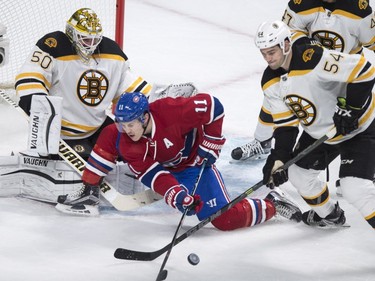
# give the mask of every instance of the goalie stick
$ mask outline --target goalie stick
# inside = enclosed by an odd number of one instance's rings
[[[130,210],[144,206],[155,202],[161,199],[162,196],[149,189],[143,192],[138,193],[129,195],[125,195],[120,193],[112,186],[104,180],[100,187],[101,195],[119,211],[125,211]],[[60,139],[58,155],[65,161],[81,176],[87,162],[67,144],[64,140]],[[6,101],[10,105],[26,118],[29,118],[24,111],[19,107],[17,103],[12,100],[6,93],[0,90],[0,97]]]
[[[258,189],[263,186],[263,182],[261,181],[256,184],[245,191],[213,214],[206,218],[196,225],[192,227],[184,233],[178,237],[175,241],[174,246],[178,244],[196,232],[204,226],[216,218],[242,200]],[[147,261],[151,261],[157,258],[164,253],[171,247],[172,243],[169,244],[158,250],[150,252],[139,251],[122,248],[117,248],[114,253],[114,257],[118,259],[132,260]],[[282,168],[286,169],[297,162],[308,154],[316,148],[321,144],[327,140],[333,137],[336,133],[336,127],[331,130],[326,134],[302,151],[296,156],[290,160],[285,163]]]

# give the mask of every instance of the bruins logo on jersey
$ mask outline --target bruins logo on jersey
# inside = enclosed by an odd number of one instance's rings
[[[359,0],[358,3],[359,9],[366,10],[368,6],[368,1],[366,0]]]
[[[105,75],[100,72],[96,70],[89,70],[82,74],[78,82],[77,88],[77,92],[78,96],[83,103],[89,106],[96,106],[100,104],[105,96],[107,92],[108,88],[108,80]]]
[[[325,47],[328,49],[335,50],[341,52],[343,52],[345,45],[345,43],[343,37],[339,34],[331,31],[323,30],[318,30],[312,33],[312,38],[316,39],[318,41]]]
[[[302,3],[302,0],[294,0],[294,2],[293,0],[294,4],[298,4],[298,5]]]
[[[311,48],[310,48],[306,50],[305,50],[302,55],[302,58],[304,62],[307,62],[311,60],[313,55],[315,51]]]
[[[288,106],[290,108],[300,121],[300,122],[306,126],[310,126],[314,121],[316,117],[316,109],[314,105],[308,100],[299,96],[295,95],[287,95],[285,98],[285,102]]]
[[[44,44],[51,48],[56,48],[57,46],[57,40],[55,38],[51,37],[47,38],[44,42]]]

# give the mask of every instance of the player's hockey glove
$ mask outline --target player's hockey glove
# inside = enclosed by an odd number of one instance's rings
[[[205,165],[210,165],[214,164],[219,157],[219,155],[224,144],[226,140],[224,137],[218,138],[213,137],[206,135],[205,134],[202,142],[199,146],[198,149],[197,164],[201,166],[205,158],[207,160],[207,164]]]
[[[189,216],[197,214],[202,208],[203,206],[203,201],[201,200],[199,195],[194,195],[192,196],[187,193],[185,189],[180,186],[174,186],[167,191],[164,196],[166,203],[174,208],[176,208],[183,213],[187,208],[188,210],[186,214],[187,215]]]
[[[284,165],[285,161],[286,163],[290,158],[288,153],[283,151],[279,151],[272,149],[270,155],[267,159],[266,163],[263,168],[263,183],[272,190],[275,186],[277,187],[284,183],[288,181],[288,175],[287,170],[280,167]]]
[[[345,135],[350,133],[358,128],[359,120],[359,118],[362,112],[362,109],[358,108],[352,107],[346,103],[346,99],[341,97],[337,98],[338,102],[335,109],[335,113],[333,117],[333,120],[337,130],[337,134],[340,135]]]

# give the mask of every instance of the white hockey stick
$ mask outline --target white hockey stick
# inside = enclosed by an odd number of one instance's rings
[[[101,195],[119,211],[125,211],[130,210],[144,206],[155,202],[161,199],[163,197],[152,190],[148,189],[143,192],[138,193],[129,195],[124,195],[119,192],[112,186],[104,180],[100,187]],[[64,140],[60,139],[59,150],[59,156],[71,166],[79,175],[82,175],[84,169],[87,162],[67,144]],[[0,97],[2,98],[10,105],[14,108],[26,118],[28,119],[27,114],[19,107],[17,103],[12,100],[6,93],[0,90]]]

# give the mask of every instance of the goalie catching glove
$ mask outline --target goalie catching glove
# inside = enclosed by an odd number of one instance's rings
[[[279,186],[284,183],[288,181],[288,174],[286,170],[281,167],[289,160],[289,158],[286,152],[278,151],[271,149],[271,155],[267,159],[265,166],[263,168],[263,184],[272,189]]]
[[[181,212],[183,213],[187,208],[188,210],[186,214],[188,216],[189,216],[197,214],[202,208],[203,206],[203,201],[201,200],[199,195],[193,195],[193,196],[188,194],[185,189],[180,186],[174,186],[167,191],[164,196],[165,198],[166,203],[170,206],[177,209]]]
[[[207,165],[211,165],[215,163],[218,158],[222,148],[226,140],[224,137],[218,138],[213,137],[206,135],[204,135],[202,143],[199,145],[198,150],[197,163],[198,165],[202,165],[204,160],[206,159],[207,161]]]
[[[347,104],[345,98],[340,97],[336,99],[338,100],[338,102],[336,106],[335,113],[333,117],[333,120],[337,130],[337,134],[340,135],[344,135],[348,134],[357,129],[358,129],[359,119],[360,116],[362,112],[362,109],[353,107]]]
[[[149,102],[152,102],[159,99],[167,97],[177,98],[178,97],[189,97],[193,96],[197,94],[197,89],[193,83],[187,82],[189,83],[174,84],[166,85],[168,86],[155,84],[153,87],[151,92],[149,96]]]

